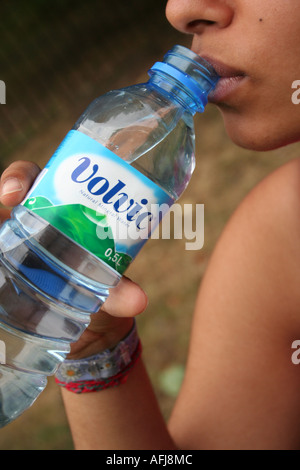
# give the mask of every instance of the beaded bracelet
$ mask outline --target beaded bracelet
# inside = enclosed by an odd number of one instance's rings
[[[142,348],[140,340],[137,333],[136,322],[127,336],[121,341],[112,350],[108,349],[98,354],[79,360],[65,360],[60,366],[56,373],[55,382],[59,385],[74,393],[81,393],[94,392],[119,385],[125,383],[131,370],[141,356]]]

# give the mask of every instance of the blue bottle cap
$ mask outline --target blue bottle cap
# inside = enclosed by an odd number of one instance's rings
[[[150,77],[159,76],[158,81],[161,85],[163,81],[168,82],[170,86],[168,91],[174,94],[189,108],[192,113],[199,112],[203,112],[208,100],[208,95],[217,85],[219,77],[211,65],[205,60],[187,48],[177,45],[172,48],[165,56],[163,62],[156,62],[149,71]]]

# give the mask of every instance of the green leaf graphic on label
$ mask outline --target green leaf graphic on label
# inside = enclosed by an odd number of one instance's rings
[[[112,230],[107,223],[107,219],[105,214],[101,214],[92,209],[80,204],[54,205],[45,197],[34,197],[26,200],[23,205],[41,217],[63,233],[116,270],[122,274],[128,266],[132,260],[127,254],[116,252]]]
[[[54,205],[46,198],[41,196],[40,197],[34,198],[34,197],[27,199],[24,205],[30,209],[32,208],[36,209],[41,208],[52,206]]]

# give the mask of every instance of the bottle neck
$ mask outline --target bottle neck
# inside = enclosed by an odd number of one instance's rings
[[[168,97],[169,100],[183,107],[187,111],[193,115],[197,112],[203,112],[207,103],[207,97],[206,93],[203,93],[196,102],[196,101],[192,93],[177,79],[172,76],[167,75],[163,73],[154,72],[156,73],[152,73],[148,83],[152,86],[159,90],[159,92]]]
[[[208,94],[215,88],[219,78],[211,65],[206,61],[188,49],[181,46],[176,46],[165,55],[163,62],[156,62],[149,71],[150,78],[149,83],[158,88],[172,100],[177,102],[193,115],[197,112],[203,112],[208,101]]]

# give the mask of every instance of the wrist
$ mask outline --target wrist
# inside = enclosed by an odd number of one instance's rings
[[[140,357],[142,349],[135,322],[129,332],[114,348],[105,350],[94,355],[80,359],[69,359],[64,361],[60,366],[56,373],[56,383],[70,391],[76,393],[94,392],[113,387],[125,383],[131,370]]]
[[[82,359],[99,353],[108,349],[112,349],[121,341],[126,337],[133,327],[135,320],[132,318],[114,318],[111,326],[104,331],[96,331],[90,328],[88,328],[77,342],[71,345],[71,351],[67,357],[68,360],[73,360]]]

